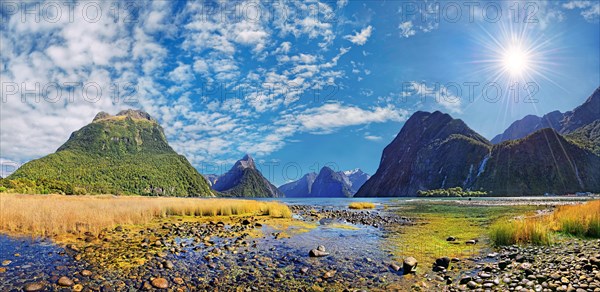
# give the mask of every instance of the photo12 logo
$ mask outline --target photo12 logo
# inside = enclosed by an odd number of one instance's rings
[[[455,23],[465,21],[471,23],[478,21],[482,21],[490,23],[497,23],[505,18],[515,23],[538,23],[539,3],[532,1],[503,1],[499,2],[483,1],[402,1],[400,8],[400,13],[401,21],[419,21],[423,23],[434,23],[439,24],[440,22]]]
[[[138,103],[138,88],[137,84],[127,82],[125,83],[112,83],[104,86],[97,82],[90,81],[88,82],[65,82],[61,83],[57,82],[39,83],[41,82],[30,83],[2,82],[0,86],[0,94],[2,103],[13,102],[18,100],[23,103],[33,102],[38,103],[45,102],[52,103],[56,103],[64,101],[72,103],[81,100],[90,103],[96,103],[101,100],[104,96],[109,97],[113,103],[117,103],[121,102],[129,104],[133,104]]]
[[[513,82],[504,87],[499,82],[489,82],[485,83],[477,82],[454,82],[426,84],[412,81],[412,82],[402,82],[402,93],[400,96],[402,102],[408,102],[408,97],[419,97],[422,103],[432,99],[437,103],[444,104],[460,104],[464,102],[473,103],[478,100],[482,100],[489,103],[497,103],[502,100],[515,103],[538,103],[539,101],[536,96],[540,89],[539,84],[535,82]]]
[[[141,2],[131,1],[85,1],[81,2],[69,1],[2,1],[0,4],[1,23],[5,23],[17,15],[19,21],[23,23],[27,22],[44,23],[73,23],[79,21],[84,21],[90,23],[97,23],[108,17],[112,22],[137,23]]]
[[[0,1],[1,20],[3,24],[16,15],[21,22],[50,23],[84,21],[90,23],[96,23],[107,17],[113,22],[134,23],[139,22],[140,10],[148,1],[32,1]],[[194,1],[194,8],[199,21],[238,22],[256,23],[267,22],[289,22],[292,15],[285,2],[279,1]],[[307,3],[305,9],[300,10],[301,15],[293,14],[294,19],[308,19],[312,18],[316,21],[324,23],[333,23],[338,21],[338,11],[332,8],[337,6],[335,1],[325,1],[326,5],[321,5],[313,3]]]

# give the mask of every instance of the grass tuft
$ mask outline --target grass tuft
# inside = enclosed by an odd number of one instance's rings
[[[292,214],[287,205],[277,202],[267,202],[237,199],[214,199],[147,197],[85,196],[2,194],[0,194],[0,232],[26,235],[50,237],[67,234],[79,234],[87,231],[98,234],[101,230],[119,225],[141,224],[148,223],[157,218],[172,216],[193,216],[202,217],[244,215],[268,216],[275,218],[291,218]]]
[[[375,204],[374,203],[366,202],[353,202],[349,204],[349,208],[352,209],[373,209],[375,208]]]
[[[585,237],[600,238],[600,200],[594,200],[581,205],[563,206],[558,207],[552,216],[556,226],[558,226],[558,231],[568,234],[581,237]]]
[[[517,244],[524,244],[547,245],[551,243],[551,235],[552,231],[560,232],[566,234],[581,237],[600,238],[600,201],[597,200],[577,205],[561,206],[556,209],[552,215],[544,216],[531,217],[518,220],[498,222],[490,227],[490,237],[494,245],[499,246]]]
[[[546,223],[539,219],[534,220],[528,219],[523,219],[521,220],[517,220],[505,222],[500,222],[492,225],[490,229],[490,238],[495,246],[499,246],[517,244],[549,245],[551,242],[551,231]]]

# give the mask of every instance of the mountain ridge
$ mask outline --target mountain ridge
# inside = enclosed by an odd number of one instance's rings
[[[24,178],[36,181],[55,181],[69,183],[90,193],[99,193],[178,196],[214,196],[205,180],[189,162],[185,157],[178,154],[169,146],[161,126],[145,112],[137,110],[126,110],[114,116],[102,112],[96,115],[92,122],[71,134],[70,138],[53,153],[25,164],[15,171],[8,179]]]
[[[228,172],[220,176],[212,186],[212,188],[225,196],[242,197],[284,197],[284,194],[276,187],[269,182],[256,167],[254,160],[250,155],[246,154],[243,158],[237,161]]]

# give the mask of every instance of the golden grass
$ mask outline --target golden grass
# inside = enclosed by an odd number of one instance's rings
[[[157,218],[162,218],[170,216],[199,216],[262,215],[277,218],[291,218],[292,213],[286,204],[275,202],[267,202],[237,199],[209,199],[187,198],[144,197],[85,196],[42,195],[0,194],[0,232],[15,234],[50,237],[70,233],[78,234],[87,231],[97,233],[106,228],[112,228],[118,225],[145,224]]]
[[[577,205],[560,206],[550,215],[530,217],[514,220],[495,223],[490,229],[490,237],[495,246],[517,244],[526,244],[547,245],[551,243],[551,236],[552,232],[557,232],[582,237],[600,238],[600,199]]]
[[[352,209],[371,209],[375,208],[375,204],[374,203],[366,202],[353,202],[349,204],[349,208]]]
[[[534,219],[522,219],[511,221],[504,221],[493,224],[490,229],[490,239],[495,246],[518,244],[524,244],[547,245],[551,243],[550,230],[548,225],[543,218],[536,218]]]
[[[561,206],[556,209],[552,216],[553,226],[552,226],[554,230],[577,236],[600,238],[600,200],[595,200],[579,205]]]

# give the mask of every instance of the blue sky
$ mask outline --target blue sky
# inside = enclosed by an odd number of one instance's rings
[[[54,152],[73,132],[91,121],[98,111],[113,113],[126,108],[139,108],[148,112],[162,124],[170,144],[202,173],[222,173],[247,152],[255,157],[264,174],[278,185],[326,165],[341,170],[359,168],[374,174],[383,150],[415,110],[440,110],[465,121],[469,126],[489,139],[526,114],[542,114],[555,110],[567,111],[582,103],[600,84],[600,4],[596,1],[429,1],[229,2],[186,2],[166,1],[144,2],[72,2],[53,1],[25,3],[2,1],[0,36],[0,80],[2,85],[0,157],[4,175],[19,164]],[[507,70],[512,61],[517,55],[518,69]],[[502,88],[503,95],[495,95],[494,88]],[[534,98],[527,99],[526,84]]]

